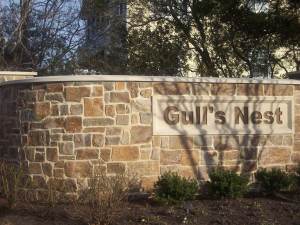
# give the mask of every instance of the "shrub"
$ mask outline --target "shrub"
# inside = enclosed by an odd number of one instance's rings
[[[88,224],[101,225],[105,225],[114,224],[115,215],[124,205],[124,201],[128,194],[130,182],[129,178],[124,175],[118,175],[109,177],[103,174],[99,174],[92,178],[89,183],[88,188],[81,193],[79,199],[75,203],[75,208],[77,215],[87,222]]]
[[[244,176],[236,174],[235,172],[231,171],[227,171],[221,168],[211,171],[209,174],[210,181],[207,182],[207,186],[209,193],[212,197],[221,198],[234,198],[241,197],[246,193],[248,185],[248,178]]]
[[[196,194],[198,191],[199,187],[197,181],[194,179],[190,179],[183,177],[180,176],[176,173],[172,172],[168,172],[164,174],[163,174],[155,184],[154,186],[155,190],[155,196],[157,200],[167,203],[174,203],[194,199]]]
[[[279,169],[274,168],[270,170],[262,169],[260,169],[256,174],[256,181],[260,187],[261,191],[267,194],[273,194],[280,191],[284,190],[289,189],[293,182],[292,177],[285,172]]]
[[[14,207],[16,203],[20,184],[23,176],[23,172],[21,168],[18,165],[10,163],[4,162],[0,162],[0,195],[5,198],[8,202],[10,208]]]

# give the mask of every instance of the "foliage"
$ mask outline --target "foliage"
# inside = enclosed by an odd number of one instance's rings
[[[132,29],[128,34],[127,42],[128,48],[128,69],[129,73],[137,74],[158,75],[182,75],[186,70],[188,44],[182,36],[175,33],[173,28],[167,24],[160,22],[154,24],[155,28],[149,24],[140,29]]]
[[[21,168],[18,165],[12,164],[5,162],[0,162],[0,196],[4,197],[8,202],[10,208],[14,207],[17,201],[19,187],[22,181],[23,172]]]
[[[259,185],[260,185],[261,191],[267,194],[273,194],[280,191],[285,190],[290,188],[293,182],[292,176],[281,170],[276,168],[272,168],[271,170],[264,169],[260,169],[256,174],[256,180]]]
[[[155,194],[156,199],[163,202],[170,203],[174,203],[194,199],[199,187],[197,181],[193,179],[189,179],[184,177],[179,176],[177,173],[170,172],[166,172],[168,173],[163,174],[155,184],[154,186]]]
[[[162,21],[169,25],[174,27],[175,34],[182,36],[188,42],[189,48],[195,57],[194,58],[197,62],[197,72],[202,75],[211,76],[240,77],[245,70],[251,76],[267,73],[275,75],[280,68],[286,71],[293,70],[300,65],[300,54],[299,43],[300,38],[299,7],[299,3],[292,1],[275,0],[275,1],[216,0],[138,0],[131,3],[138,8],[146,7],[148,12],[139,14],[137,22],[133,25],[143,27],[146,23],[153,24],[153,22]],[[286,65],[287,61],[294,65]],[[277,54],[280,49],[281,53]]]
[[[239,175],[232,171],[228,171],[221,168],[211,171],[209,174],[210,181],[207,182],[207,186],[209,193],[212,197],[223,198],[221,197],[230,198],[234,198],[241,197],[246,193],[247,189],[248,182],[248,178],[242,175]]]

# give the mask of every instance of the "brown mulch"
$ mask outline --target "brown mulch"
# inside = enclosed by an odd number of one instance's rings
[[[267,198],[246,198],[234,200],[198,200],[184,203],[180,205],[172,206],[163,206],[148,200],[131,202],[126,204],[116,216],[114,225],[140,225],[144,224],[159,225],[175,225],[179,224],[208,225],[220,225],[218,224],[238,225],[300,225],[300,197],[298,193],[297,195],[285,195],[284,198],[279,197]],[[72,208],[64,206],[59,206],[51,211],[44,210],[43,207],[26,207],[25,205],[19,206],[12,210],[9,210],[4,207],[4,203],[0,201],[0,225],[84,225],[83,221],[72,216]]]

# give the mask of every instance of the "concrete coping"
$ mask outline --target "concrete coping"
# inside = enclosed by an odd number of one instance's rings
[[[31,72],[15,71],[0,71],[0,76],[37,76],[37,72]]]
[[[16,84],[44,83],[63,82],[112,82],[116,81],[129,82],[173,82],[196,83],[224,83],[257,84],[273,84],[296,85],[300,85],[300,80],[284,79],[260,79],[238,78],[223,78],[201,77],[190,78],[184,77],[160,76],[151,76],[113,75],[66,75],[64,76],[44,76],[31,78],[27,79],[7,81],[0,84],[2,86]]]

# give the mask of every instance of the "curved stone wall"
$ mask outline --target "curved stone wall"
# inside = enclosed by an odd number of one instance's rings
[[[203,179],[207,179],[207,171],[219,165],[229,169],[251,174],[256,171],[258,167],[280,167],[288,170],[300,162],[300,83],[284,81],[260,81],[250,80],[157,78],[110,76],[76,76],[68,77],[35,78],[31,80],[8,82],[0,87],[0,157],[5,160],[18,162],[21,164],[35,186],[34,190],[37,194],[46,190],[48,182],[54,179],[69,185],[74,193],[87,186],[89,178],[99,171],[109,175],[125,172],[139,177],[143,188],[150,189],[159,175],[169,170],[176,171],[181,175]],[[294,133],[290,134],[246,135],[233,134],[221,135],[193,135],[189,136],[159,135],[153,135],[153,125],[152,102],[153,96],[171,96],[291,96],[295,106]]]

